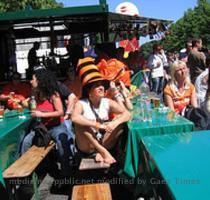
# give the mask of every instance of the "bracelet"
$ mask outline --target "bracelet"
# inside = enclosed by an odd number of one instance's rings
[[[106,129],[106,126],[104,124],[100,124],[100,129]]]
[[[123,98],[122,94],[120,93],[118,93],[114,96],[117,100],[119,98]]]
[[[117,89],[112,93],[115,95],[117,95],[119,92]]]
[[[70,110],[69,112],[65,112],[66,115],[71,115],[71,114]]]

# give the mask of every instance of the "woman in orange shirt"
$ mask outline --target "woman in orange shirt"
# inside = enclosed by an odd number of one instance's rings
[[[187,64],[182,61],[177,61],[172,65],[171,76],[172,77],[171,82],[169,82],[166,86],[164,90],[164,98],[165,104],[169,107],[174,111],[178,113],[181,113],[186,106],[191,105],[194,107],[197,107],[197,99],[194,85],[191,82],[189,76],[189,71],[186,65]]]

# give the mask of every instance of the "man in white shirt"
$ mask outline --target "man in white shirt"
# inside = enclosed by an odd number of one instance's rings
[[[154,44],[153,47],[153,52],[149,57],[148,61],[148,65],[151,71],[152,91],[153,91],[158,94],[159,94],[163,91],[164,77],[164,66],[167,65],[167,59],[165,55],[161,45],[157,44]]]
[[[205,101],[206,97],[206,95],[208,87],[208,82],[209,70],[207,67],[205,71],[204,71],[196,78],[195,83],[196,92],[198,101],[198,105],[200,106],[202,102],[203,103]]]

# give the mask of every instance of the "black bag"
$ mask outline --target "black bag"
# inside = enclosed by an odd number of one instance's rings
[[[49,145],[51,138],[46,127],[45,128],[44,124],[40,122],[39,124],[34,127],[35,135],[33,139],[32,144],[37,146],[40,147],[47,147]]]
[[[41,122],[36,119],[38,118],[31,118],[30,122],[29,123],[28,127],[26,131],[26,133],[28,133],[32,131],[36,132],[35,133],[35,135],[32,141],[32,144],[37,146],[40,147],[47,147],[49,145],[51,138],[45,125]]]
[[[204,102],[201,106],[200,108],[188,107],[187,107],[185,111],[184,116],[191,121],[194,122],[196,128],[200,130],[210,130],[210,113],[207,111],[206,106],[206,102]]]

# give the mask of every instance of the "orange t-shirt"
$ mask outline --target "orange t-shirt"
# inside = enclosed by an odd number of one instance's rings
[[[171,96],[172,100],[173,100],[175,112],[179,113],[187,106],[191,104],[191,96],[193,92],[195,89],[194,85],[191,82],[189,85],[185,85],[185,89],[182,94],[179,92],[177,87],[176,86],[171,84],[167,84],[164,90],[164,94]]]

